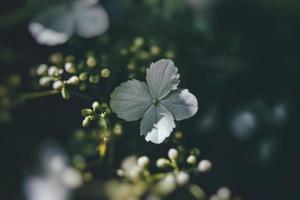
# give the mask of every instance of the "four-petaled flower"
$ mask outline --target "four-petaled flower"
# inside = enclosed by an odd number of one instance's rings
[[[151,64],[149,69],[146,72],[146,83],[134,79],[123,83],[112,91],[110,103],[112,110],[121,118],[128,121],[132,121],[137,120],[143,117],[140,127],[140,135],[144,135],[146,140],[158,144],[163,142],[168,137],[169,137],[175,125],[174,119],[178,121],[181,120],[186,119],[194,115],[198,109],[198,105],[197,98],[186,89],[178,89],[178,85],[180,81],[178,71],[174,64],[171,60],[162,59]]]

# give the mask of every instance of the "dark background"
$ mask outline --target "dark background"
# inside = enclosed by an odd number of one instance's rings
[[[176,46],[176,62],[181,73],[182,87],[190,89],[199,99],[199,112],[194,118],[180,123],[180,128],[186,136],[186,145],[191,147],[198,146],[205,157],[212,161],[214,168],[209,174],[199,181],[209,193],[216,191],[218,187],[225,185],[244,199],[277,199],[294,200],[299,199],[299,173],[300,165],[299,142],[299,125],[300,47],[300,2],[291,0],[263,1],[221,1],[211,11],[211,26],[212,32],[204,33],[191,28],[190,16],[184,13],[169,20],[151,19],[143,9],[123,10],[116,1],[102,1],[111,18],[111,26],[109,33],[113,38],[128,39],[139,35],[155,37],[163,41],[167,40]],[[61,143],[66,145],[73,130],[79,126],[82,119],[79,113],[80,108],[90,104],[78,99],[66,102],[59,97],[47,97],[19,106],[13,110],[13,122],[9,124],[0,124],[1,150],[1,178],[3,195],[0,199],[22,199],[22,180],[36,157],[35,152],[40,142],[49,137],[55,138]],[[50,53],[68,48],[66,46],[50,47],[39,45],[32,38],[27,27],[32,16],[38,9],[28,10],[25,2],[20,0],[9,0],[0,2],[0,79],[11,73],[20,74],[24,79],[21,87],[23,91],[32,91],[30,78],[28,74],[29,68],[45,61]],[[236,138],[230,125],[233,115],[242,110],[249,110],[255,112],[257,125],[254,133],[245,139]],[[284,102],[287,108],[285,118],[282,123],[271,122],[268,112],[279,102]],[[266,155],[262,156],[262,148],[267,148]],[[143,138],[138,138],[138,142],[144,142]],[[209,119],[208,125],[202,125]],[[7,16],[11,17],[7,23]],[[25,7],[24,10],[16,10]]]

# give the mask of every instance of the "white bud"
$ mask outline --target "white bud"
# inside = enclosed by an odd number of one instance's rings
[[[41,64],[37,69],[36,71],[37,75],[41,75],[39,76],[46,74],[48,69],[48,66],[45,64]]]
[[[197,162],[197,158],[193,155],[192,155],[188,156],[188,157],[186,161],[188,164],[195,164]]]
[[[53,79],[50,77],[42,77],[41,79],[40,77],[39,84],[39,85],[44,87],[49,86],[51,82]]]
[[[142,168],[144,168],[148,166],[150,162],[149,158],[147,156],[143,156],[139,158],[138,157],[137,164]]]
[[[206,172],[210,170],[212,166],[212,163],[208,160],[203,160],[199,162],[197,169],[201,172]]]
[[[62,88],[63,86],[63,82],[59,80],[57,81],[56,81],[52,84],[52,88],[56,90],[58,90]]]
[[[123,177],[125,174],[123,170],[122,169],[118,169],[116,172],[118,176]]]
[[[168,155],[169,159],[174,160],[176,160],[178,157],[178,151],[176,149],[172,148],[168,151]]]
[[[75,73],[76,71],[75,65],[73,63],[69,62],[67,62],[67,64],[66,62],[64,67],[66,72],[71,73]]]
[[[133,179],[131,180],[135,180],[139,179],[139,178],[141,174],[142,170],[139,166],[136,166],[134,167],[130,170],[128,174],[129,178]]]
[[[224,200],[222,199],[226,200],[224,199],[229,199],[231,195],[231,191],[226,187],[222,187],[217,191],[217,195],[220,199]]]
[[[159,168],[162,168],[168,166],[169,162],[167,159],[163,158],[159,158],[156,162],[156,166]]]
[[[182,186],[186,184],[189,180],[189,174],[185,172],[181,171],[181,173],[180,171],[176,177],[176,181],[179,186]]]
[[[58,68],[55,66],[51,66],[48,70],[48,75],[51,76],[55,76],[57,74]]]
[[[65,169],[62,174],[62,180],[65,185],[69,188],[73,189],[77,188],[81,186],[83,181],[82,176],[79,171],[78,171],[73,168],[69,167]]]
[[[80,81],[78,77],[77,76],[73,76],[71,77],[67,80],[67,84],[73,85],[77,85],[79,82]]]

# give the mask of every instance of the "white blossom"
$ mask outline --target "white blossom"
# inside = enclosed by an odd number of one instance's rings
[[[198,105],[197,98],[186,89],[179,89],[178,85],[180,81],[178,71],[174,64],[171,60],[162,59],[151,64],[146,73],[146,83],[134,79],[123,83],[112,92],[110,103],[112,109],[119,117],[128,121],[133,121],[142,118],[140,129],[140,135],[145,136],[146,141],[150,141],[158,144],[163,142],[168,137],[169,137],[172,131],[175,127],[175,120],[179,121],[193,116],[198,111]]]

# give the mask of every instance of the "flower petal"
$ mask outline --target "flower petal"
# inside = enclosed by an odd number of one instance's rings
[[[53,6],[37,15],[33,21],[29,25],[29,30],[38,43],[47,45],[51,46],[61,44],[65,42],[69,39],[72,34],[74,30],[74,18],[72,13],[68,7],[63,5]]]
[[[180,81],[179,78],[178,70],[175,66],[173,61],[164,59],[163,59],[151,64],[149,69],[147,69],[147,71],[146,80],[150,91],[153,97],[157,99],[161,99],[165,97],[172,90],[177,89],[177,87]]]
[[[197,98],[186,89],[179,89],[174,91],[161,101],[161,104],[165,106],[167,109],[171,111],[176,120],[181,120],[186,119],[192,116],[196,113],[198,109],[198,105]]]
[[[132,121],[137,120],[142,117],[147,109],[151,105],[152,101],[147,85],[143,82],[134,79],[129,81],[128,81],[115,88],[111,95],[110,105],[113,111],[121,118],[128,121]]]
[[[172,115],[164,106],[160,105],[156,106],[152,105],[146,112],[141,122],[140,131],[140,135],[144,135],[146,141],[150,141],[154,143],[159,144],[163,142],[167,137],[169,137],[175,125],[174,119]]]
[[[93,6],[78,8],[75,13],[76,17],[76,33],[80,36],[84,38],[89,38],[100,35],[107,31],[107,30],[109,26],[109,20],[108,16],[106,12],[103,8],[103,7],[99,5],[97,6]]]

